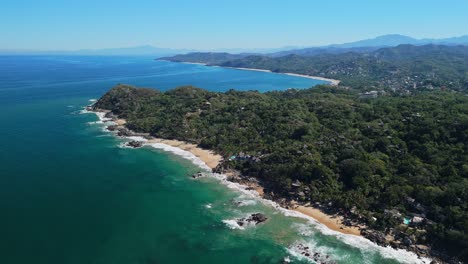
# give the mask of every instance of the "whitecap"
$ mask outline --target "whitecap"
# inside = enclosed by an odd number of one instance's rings
[[[248,206],[256,205],[257,203],[257,201],[252,199],[246,199],[242,200],[235,200],[234,202],[237,206],[241,207]]]
[[[237,229],[244,230],[245,228],[241,226],[237,223],[237,220],[229,219],[228,220],[224,220],[221,222],[225,223],[228,228],[233,229]]]
[[[130,137],[126,137],[124,138],[129,139],[133,141],[145,142],[149,141],[143,137],[137,136],[128,136]]]
[[[353,247],[358,248],[363,252],[373,252],[377,251],[385,258],[395,259],[402,263],[429,263],[432,261],[428,258],[419,258],[415,253],[401,249],[394,249],[390,246],[386,247],[380,246],[363,237],[352,235],[344,234],[330,229],[315,219],[299,212],[283,208],[273,201],[261,198],[255,190],[246,190],[247,187],[234,182],[226,181],[226,175],[213,173],[211,176],[217,179],[222,183],[231,189],[238,191],[247,196],[258,199],[264,204],[273,207],[284,215],[287,216],[304,219],[310,224],[314,226],[320,233],[331,236],[335,236],[342,242]]]
[[[204,162],[199,158],[190,152],[181,149],[176,147],[171,146],[161,143],[148,143],[150,144],[145,144],[147,145],[157,149],[161,149],[165,151],[173,153],[181,157],[190,161],[194,164],[202,169],[207,171],[211,171],[211,168],[208,167],[205,162]]]

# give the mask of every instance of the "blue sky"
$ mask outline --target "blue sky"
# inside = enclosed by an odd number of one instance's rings
[[[211,0],[174,0],[168,1],[152,0],[114,1],[96,0],[80,0],[76,1],[62,0],[3,0],[0,6],[0,49],[69,50],[78,49],[120,47],[143,45],[153,45],[158,47],[208,49],[223,48],[252,48],[294,46],[312,46],[353,41],[385,34],[396,33],[421,38],[436,38],[458,36],[468,34],[468,0],[329,0],[325,1],[303,0],[239,0],[233,1]]]

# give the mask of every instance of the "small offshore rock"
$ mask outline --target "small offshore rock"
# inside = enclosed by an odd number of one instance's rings
[[[241,218],[237,220],[237,224],[240,226],[244,226],[246,224],[252,224],[256,225],[264,222],[268,219],[264,214],[260,213],[255,213],[245,218]]]
[[[202,177],[204,175],[200,172],[198,172],[194,174],[193,173],[192,178],[194,178],[194,179]]]
[[[111,126],[107,126],[107,130],[109,131],[113,131],[117,130],[118,126],[116,125],[109,125]]]
[[[143,142],[139,141],[131,141],[127,143],[127,147],[128,146],[135,148],[139,148],[143,146]]]

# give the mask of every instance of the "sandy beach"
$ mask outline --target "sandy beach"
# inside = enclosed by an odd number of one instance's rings
[[[318,80],[320,80],[330,82],[330,85],[337,86],[338,86],[341,81],[339,80],[326,78],[322,77],[314,76],[305,75],[292,73],[282,73],[284,74],[292,76],[307,78]]]
[[[328,215],[324,213],[318,209],[311,207],[299,206],[293,210],[303,214],[311,217],[315,219],[326,226],[330,229],[336,231],[346,234],[361,236],[360,228],[353,226],[349,227],[344,225],[343,222],[344,218],[341,216],[336,216]]]
[[[201,65],[213,67],[218,67],[230,69],[242,70],[251,71],[266,72],[270,73],[283,74],[291,76],[320,80],[324,81],[329,82],[330,85],[334,86],[338,86],[341,81],[339,80],[321,77],[317,76],[313,76],[301,74],[291,73],[279,73],[273,72],[270,70],[252,68],[232,67],[215,66],[211,66],[205,63],[187,62],[182,62],[180,63],[189,64]]]
[[[178,148],[191,153],[205,163],[209,168],[214,169],[222,162],[223,158],[221,155],[217,154],[210,150],[203,149],[194,144],[182,141],[157,138],[151,138],[145,143],[150,144],[159,143]],[[328,215],[318,209],[312,207],[296,206],[293,210],[313,218],[326,226],[330,229],[341,233],[360,236],[360,229],[354,226],[350,227],[343,225],[344,218],[341,216]],[[251,188],[252,188],[258,193],[260,197],[264,197],[264,190],[262,186],[257,183],[250,182],[245,184]],[[126,121],[125,119],[116,119],[112,121],[120,127],[125,127]],[[108,112],[108,110],[100,110],[100,112]]]
[[[159,143],[178,148],[191,153],[205,163],[208,167],[212,169],[216,168],[223,158],[221,155],[217,154],[212,151],[200,148],[197,145],[182,141],[157,138],[152,138],[147,141],[148,144]],[[117,119],[113,121],[117,124],[117,125],[121,127],[125,127],[126,121],[125,119]]]
[[[229,67],[223,67],[221,68],[234,69],[239,70],[254,71],[263,72],[274,73],[270,70],[261,69],[249,68],[245,68]]]
[[[201,63],[193,62],[182,62],[180,63],[189,64],[198,65],[209,66],[205,63]]]
[[[306,75],[302,74],[290,73],[279,73],[273,72],[270,70],[261,69],[249,68],[226,67],[225,67],[221,67],[224,68],[240,70],[253,71],[264,72],[280,74],[284,74],[286,75],[298,77],[324,81],[329,82],[330,85],[334,86],[338,86],[341,81],[339,80],[326,78],[322,77]]]
[[[223,159],[222,156],[215,153],[209,150],[203,149],[194,144],[176,140],[171,140],[165,139],[155,138],[151,139],[146,142],[150,144],[153,143],[159,143],[164,144],[184,150],[190,152],[201,160],[209,167],[212,169],[217,167],[217,166],[221,161]]]

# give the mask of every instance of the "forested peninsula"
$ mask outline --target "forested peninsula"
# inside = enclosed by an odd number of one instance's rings
[[[225,159],[214,171],[236,170],[244,177],[255,177],[265,188],[265,197],[275,200],[295,201],[303,205],[320,205],[323,209],[331,210],[368,227],[367,237],[380,244],[414,251],[421,255],[435,255],[450,261],[450,256],[466,261],[468,257],[468,191],[468,158],[467,154],[468,130],[468,97],[460,93],[447,91],[422,92],[409,96],[386,96],[364,100],[356,90],[329,86],[318,86],[310,89],[267,92],[245,91],[212,92],[191,86],[181,87],[164,92],[155,89],[137,88],[127,85],[117,85],[95,102],[94,109],[106,109],[127,121],[126,126],[135,132],[148,133],[156,138],[175,139],[196,144],[200,147],[213,150],[222,155]]]
[[[176,62],[183,62],[202,63],[224,67],[264,69],[279,73],[292,73],[341,80],[340,86],[359,90],[363,92],[375,90],[388,92],[401,95],[405,95],[420,91],[428,91],[442,89],[449,89],[459,91],[468,91],[468,46],[455,46],[433,45],[417,46],[405,44],[393,47],[374,49],[345,49],[340,53],[331,53],[327,50],[306,54],[294,50],[270,54],[239,54],[217,53],[192,53],[160,58],[158,59]]]

